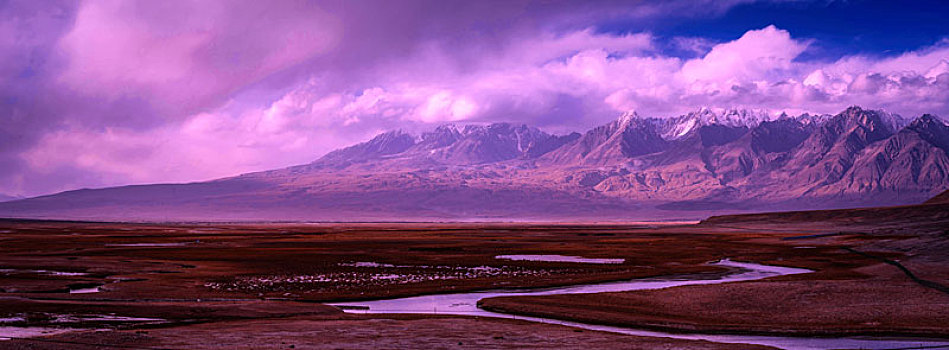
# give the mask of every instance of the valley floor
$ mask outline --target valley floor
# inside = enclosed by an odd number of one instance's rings
[[[856,221],[829,217],[795,221],[778,218],[719,218],[697,225],[607,224],[139,224],[24,221],[0,221],[0,335],[17,339],[0,340],[2,348],[172,348],[574,348],[581,346],[615,348],[735,349],[734,344],[623,335],[511,320],[423,315],[348,315],[322,302],[382,298],[488,289],[556,286],[649,277],[720,276],[729,270],[705,264],[722,258],[812,269],[814,273],[719,285],[678,287],[663,290],[584,295],[503,298],[484,300],[486,308],[586,322],[680,331],[841,335],[903,335],[949,337],[949,295],[938,287],[949,284],[946,248],[947,207],[912,209],[926,219],[902,214],[897,218]],[[550,254],[626,260],[618,264],[500,260],[496,255]]]

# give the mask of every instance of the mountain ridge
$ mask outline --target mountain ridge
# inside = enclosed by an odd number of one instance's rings
[[[220,218],[230,220],[372,220],[563,219],[692,218],[752,210],[822,209],[918,203],[949,188],[949,125],[932,115],[924,115],[909,121],[897,115],[853,106],[835,115],[768,115],[753,111],[704,109],[675,118],[681,125],[628,112],[613,121],[580,134],[554,135],[524,124],[444,125],[416,136],[400,130],[382,133],[365,142],[333,151],[308,164],[192,184],[147,185],[70,192],[0,204],[0,217],[95,217],[111,210],[120,218]]]

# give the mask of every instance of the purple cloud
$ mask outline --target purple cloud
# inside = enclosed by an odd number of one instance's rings
[[[582,129],[605,122],[626,110],[637,110],[641,116],[667,116],[704,106],[737,106],[789,112],[835,112],[853,103],[910,115],[949,112],[949,41],[892,57],[847,56],[832,62],[798,62],[812,40],[773,26],[752,29],[731,41],[718,43],[702,38],[658,38],[648,32],[623,34],[604,33],[591,29],[598,21],[617,18],[644,20],[660,16],[714,16],[741,2],[710,2],[703,7],[689,1],[657,2],[557,2],[334,1],[224,2],[200,1],[91,1],[78,3],[9,2],[0,8],[0,110],[0,193],[32,195],[80,187],[208,179],[308,162],[328,151],[392,128],[418,129],[445,122],[521,121],[559,132]],[[698,55],[690,59],[664,55],[658,48],[661,39]]]

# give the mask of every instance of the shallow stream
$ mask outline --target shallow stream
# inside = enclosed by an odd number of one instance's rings
[[[821,338],[711,334],[687,333],[670,333],[641,330],[630,328],[597,325],[543,318],[519,316],[483,310],[477,307],[477,301],[486,298],[508,296],[534,296],[560,294],[597,293],[657,289],[689,285],[698,285],[755,280],[776,276],[807,273],[812,271],[804,269],[722,260],[712,265],[738,268],[739,272],[716,279],[646,279],[551,288],[516,290],[497,290],[463,293],[440,294],[403,298],[331,304],[351,313],[376,313],[383,314],[398,313],[441,314],[509,318],[549,324],[556,324],[585,329],[632,335],[709,341],[723,343],[759,344],[790,350],[843,349],[899,349],[949,347],[949,339],[887,338],[869,337]]]

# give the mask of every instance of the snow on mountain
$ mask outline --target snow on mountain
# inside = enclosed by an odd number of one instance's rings
[[[853,106],[834,115],[771,115],[762,111],[705,108],[668,119],[644,118],[632,111],[582,134],[555,136],[525,125],[502,123],[483,125],[444,125],[416,136],[399,130],[380,134],[368,141],[330,153],[311,164],[199,183],[132,186],[76,191],[0,204],[0,216],[93,219],[107,213],[114,219],[209,219],[378,220],[498,218],[632,218],[656,215],[673,215],[745,208],[787,210],[918,203],[949,188],[949,126],[935,116],[925,115],[910,122],[896,114]]]
[[[825,122],[834,116],[830,114],[816,114],[804,113],[797,116],[791,117],[786,114],[782,114],[778,119],[790,119],[796,121],[805,125],[817,125],[821,124]]]
[[[666,142],[657,133],[650,120],[639,117],[635,112],[627,112],[612,122],[595,128],[585,133],[575,140],[566,144],[558,149],[552,151],[540,159],[541,164],[571,167],[578,165],[612,165],[624,163],[632,157],[657,152],[666,148]]]
[[[892,113],[887,112],[882,110],[877,111],[882,122],[890,131],[894,133],[909,125],[912,121],[912,119],[908,119],[898,114]]]
[[[659,134],[666,140],[675,140],[680,139],[688,135],[699,127],[703,126],[716,125],[739,128],[738,127],[752,128],[764,121],[768,121],[774,119],[769,112],[762,110],[741,109],[733,108],[729,109],[704,107],[698,110],[680,116],[663,119],[653,119],[658,129]]]

